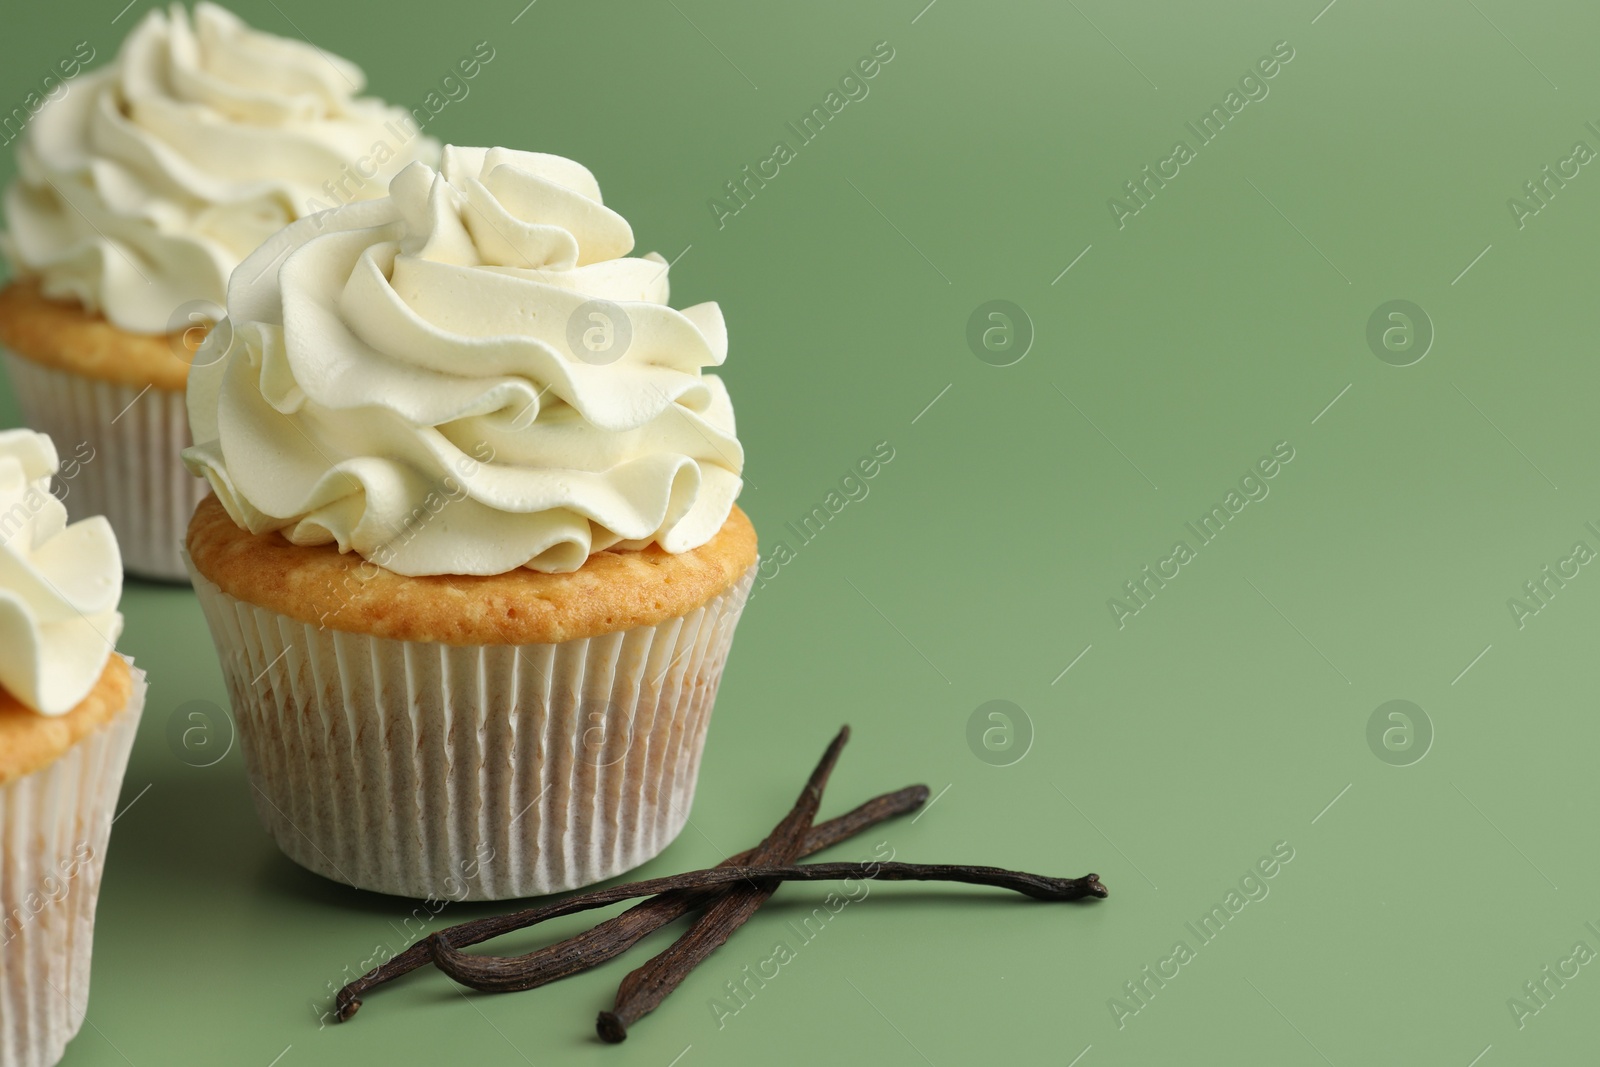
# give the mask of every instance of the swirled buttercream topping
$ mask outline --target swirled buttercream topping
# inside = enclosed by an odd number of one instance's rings
[[[89,694],[103,670],[123,625],[118,609],[123,575],[119,550],[109,522],[100,516],[67,525],[65,507],[51,491],[51,478],[60,469],[57,452],[49,437],[29,430],[0,430],[0,686],[27,706],[51,716],[67,713]]]
[[[191,19],[181,5],[151,12],[130,34],[112,64],[72,79],[34,118],[18,147],[18,179],[4,195],[7,232],[0,241],[14,274],[38,276],[48,297],[75,300],[132,333],[168,333],[176,310],[198,301],[222,305],[230,272],[262,241],[292,220],[341,200],[380,197],[392,176],[414,159],[435,157],[437,144],[422,136],[406,110],[359,96],[365,76],[352,64],[303,42],[257,32],[220,7],[202,2]]]
[[[495,574],[522,567],[548,572],[576,571],[593,551],[650,546],[680,553],[705,543],[721,528],[741,487],[743,459],[730,402],[720,378],[702,372],[725,361],[728,335],[717,304],[668,308],[668,266],[660,256],[630,257],[634,237],[626,220],[605,206],[590,171],[562,157],[501,149],[446,147],[440,171],[415,163],[395,177],[386,199],[352,204],[291,225],[255,253],[234,277],[227,304],[231,329],[218,329],[198,354],[187,397],[195,446],[184,454],[191,471],[207,478],[235,523],[255,533],[277,529],[297,545],[336,544],[400,574]]]

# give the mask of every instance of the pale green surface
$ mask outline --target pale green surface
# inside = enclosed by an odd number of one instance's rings
[[[90,1023],[67,1057],[71,1064],[439,1062],[665,1064],[849,1062],[923,1063],[1082,1063],[1448,1064],[1591,1062],[1600,983],[1587,966],[1520,1032],[1506,1002],[1600,922],[1600,866],[1592,840],[1600,579],[1587,568],[1520,632],[1505,602],[1600,520],[1593,347],[1600,178],[1591,165],[1519,233],[1505,199],[1593,132],[1599,14],[1579,3],[1334,3],[1191,5],[936,2],[850,4],[762,6],[707,0],[597,5],[541,0],[511,26],[522,2],[341,4],[264,0],[239,5],[260,26],[307,35],[366,66],[376,92],[411,104],[480,39],[499,53],[466,98],[435,121],[441,137],[568,153],[591,166],[646,248],[677,256],[675,304],[721,300],[733,335],[727,374],[751,462],[744,499],[768,550],[876,441],[892,441],[896,460],[752,602],[731,660],[689,829],[644,875],[702,866],[753,842],[777,819],[837,724],[856,727],[824,812],[914,780],[948,791],[929,813],[832,853],[853,860],[888,839],[902,858],[1101,872],[1114,898],[1081,909],[923,887],[884,887],[848,910],[720,1032],[707,1003],[822,893],[790,887],[619,1049],[598,1045],[591,1024],[625,970],[615,966],[529,995],[466,998],[431,973],[373,998],[352,1026],[316,1028],[323,985],[399,935],[409,903],[343,890],[289,865],[254,822],[238,752],[207,771],[179,763],[163,738],[173,708],[224,694],[200,613],[187,592],[131,586],[125,647],[151,673],[151,701],[124,797],[155,784],[116,826],[100,916]],[[719,233],[705,202],[881,39],[897,50],[872,87]],[[1280,440],[1297,455],[1231,527],[1120,632],[1105,602]],[[1298,55],[1200,157],[1119,232],[1105,203],[1281,39]],[[145,4],[108,26],[116,2],[9,6],[0,51],[0,101],[8,106],[84,33],[106,54]],[[1107,1004],[1279,840],[1295,860],[1120,1033]],[[997,297],[1025,307],[1038,330],[1032,352],[1013,367],[986,366],[965,345],[968,313]],[[1396,369],[1367,350],[1367,316],[1391,298],[1425,307],[1439,336],[1420,364]],[[1397,769],[1367,748],[1368,715],[1396,697],[1422,705],[1437,731],[1425,760]],[[1026,708],[1037,736],[1023,761],[997,769],[968,751],[967,717],[992,698]]]

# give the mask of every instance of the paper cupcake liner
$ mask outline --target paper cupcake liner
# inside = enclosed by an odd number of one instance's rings
[[[77,744],[48,767],[0,787],[0,909],[0,1067],[48,1067],[58,1062],[83,1021],[88,1003],[93,926],[105,855],[120,788],[144,703],[144,673],[134,669],[134,684],[127,708],[112,721]]]
[[[144,577],[172,581],[188,580],[180,549],[191,515],[208,490],[205,482],[190,475],[178,456],[191,443],[184,393],[151,387],[145,390],[43,366],[6,350],[4,360],[27,424],[51,436],[64,463],[79,458],[75,473],[56,482],[73,520],[105,514],[115,531],[126,571]],[[83,460],[79,448],[92,449],[92,459]]]
[[[439,900],[494,900],[545,894],[593,884],[638,866],[658,854],[683,828],[692,800],[708,723],[735,627],[756,571],[754,565],[732,588],[686,616],[651,626],[556,644],[465,646],[400,641],[320,628],[233,598],[190,567],[191,576],[218,648],[258,814],[282,850],[295,862],[328,878],[369,890]]]

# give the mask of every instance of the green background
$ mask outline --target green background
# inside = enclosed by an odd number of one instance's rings
[[[790,886],[616,1049],[598,1044],[591,1024],[627,968],[618,964],[529,994],[466,995],[432,972],[375,995],[352,1025],[318,1028],[327,988],[382,946],[399,948],[413,903],[339,888],[289,864],[255,823],[237,750],[213,768],[188,767],[165,740],[182,703],[226,700],[208,635],[189,592],[130,583],[124,646],[152,679],[101,899],[89,1020],[69,1064],[442,1062],[700,1065],[760,1062],[1445,1064],[1576,1063],[1593,1059],[1600,967],[1586,966],[1520,1028],[1507,1003],[1600,923],[1600,864],[1593,837],[1600,570],[1587,566],[1520,628],[1506,602],[1600,523],[1594,283],[1600,176],[1587,166],[1520,230],[1506,203],[1600,121],[1599,12],[1578,3],[1440,2],[974,3],[969,0],[763,5],[716,0],[323,3],[255,0],[235,5],[252,23],[358,60],[377,94],[414,107],[479,40],[497,56],[427,131],[449,141],[556,151],[587,163],[647,249],[676,257],[674,304],[721,301],[733,338],[726,372],[750,461],[743,499],[769,552],[860,458],[887,440],[896,458],[751,601],[723,687],[689,828],[642,876],[700,867],[756,842],[783,811],[836,726],[855,727],[823,814],[915,780],[942,794],[932,807],[829,854],[859,860],[886,840],[903,860],[976,862],[1105,877],[1113,898],[1095,906],[1044,905],[986,891],[879,885],[719,1029],[709,1003],[824,893]],[[147,4],[9,4],[0,49],[0,100],[7,108],[85,36],[105,58]],[[1295,50],[1270,87],[1120,230],[1106,204],[1282,40]],[[1106,604],[1281,441],[1295,450],[1270,487],[1121,629]],[[719,229],[707,203],[882,40],[895,58],[748,206]],[[1295,859],[1121,1029],[1109,1002],[1158,960],[1279,841]],[[1021,362],[997,368],[968,348],[968,316],[994,298],[1022,306],[1037,336]],[[1396,368],[1368,348],[1367,319],[1392,299],[1415,301],[1437,332],[1425,359]],[[1434,737],[1388,758],[1367,741],[1373,711],[1394,698],[1419,704]],[[968,719],[991,699],[1019,705],[1009,750],[1001,767],[968,745]],[[495,912],[495,905],[450,905],[439,923]]]

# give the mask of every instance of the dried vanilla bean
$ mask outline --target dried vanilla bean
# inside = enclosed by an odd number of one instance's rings
[[[710,905],[674,944],[626,976],[618,988],[612,1011],[601,1012],[596,1023],[598,1036],[612,1044],[626,1039],[627,1027],[654,1009],[700,964],[752,916],[776,891],[780,882],[765,880],[727,892]],[[790,812],[746,860],[748,866],[789,864],[799,858],[829,776],[850,733],[847,725],[836,736]]]
[[[818,881],[856,879],[886,881],[943,881],[1002,888],[1044,901],[1070,901],[1107,898],[1108,891],[1096,874],[1064,878],[984,866],[890,862],[827,863],[774,867],[723,866],[669,877],[611,887],[494,920],[480,920],[438,932],[422,941],[439,969],[464,985],[489,991],[516,989],[516,973],[524,957],[494,957],[461,952],[456,946],[457,931],[470,926],[465,934],[478,941],[553,919],[637,897],[677,891],[714,889],[747,880]],[[492,922],[510,923],[501,930],[485,934],[484,924]]]
[[[518,912],[460,923],[425,938],[342,989],[336,1000],[337,1018],[343,1022],[356,1012],[365,993],[430,962],[458,982],[480,990],[500,992],[533,988],[614,959],[652,932],[690,912],[703,909],[702,914],[672,946],[627,976],[617,991],[613,1011],[600,1013],[596,1028],[604,1041],[624,1041],[629,1026],[654,1008],[773,894],[782,882],[831,880],[946,881],[1003,888],[1042,900],[1065,901],[1105,898],[1109,893],[1095,874],[1065,879],[984,866],[890,862],[799,864],[795,862],[893,816],[915,810],[927,801],[928,789],[919,785],[877,797],[842,817],[812,826],[824,789],[849,734],[848,726],[835,737],[792,808],[760,845],[729,858],[715,868],[594,890]],[[518,957],[469,954],[464,948],[541,922],[639,897],[650,898],[583,933]]]
[[[722,889],[664,894],[639,904],[581,934],[517,958],[516,977],[504,976],[505,984],[495,985],[495,978],[485,974],[475,987],[491,991],[516,991],[530,989],[581,972],[619,956],[644,937],[708,902]],[[931,794],[927,786],[918,784],[877,796],[849,812],[813,827],[806,839],[804,856],[815,854],[890,819],[918,810]],[[355,1014],[367,993],[431,962],[429,946],[424,937],[393,958],[343,987],[337,995],[335,1017],[343,1023]],[[504,925],[502,916],[452,926],[452,943],[464,947],[519,929],[516,925]],[[743,865],[753,850],[747,850],[724,861],[724,865]]]

